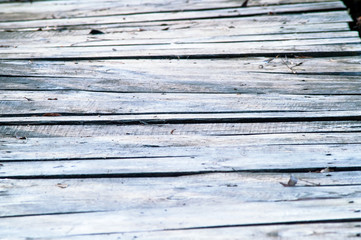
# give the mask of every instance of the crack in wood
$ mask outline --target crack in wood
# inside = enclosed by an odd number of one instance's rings
[[[14,218],[27,217],[47,216],[62,215],[68,215],[90,213],[95,213],[108,212],[110,211],[98,210],[93,210],[91,211],[81,211],[63,212],[46,213],[36,214],[30,214],[14,215],[0,216],[0,219]]]
[[[206,229],[221,228],[228,228],[241,227],[262,226],[284,225],[308,224],[325,223],[336,223],[353,222],[357,222],[361,221],[361,218],[346,218],[342,219],[331,219],[315,220],[295,221],[276,222],[266,223],[257,223],[245,224],[225,225],[205,226],[196,227],[182,228],[173,228],[161,230],[163,231],[167,231],[188,230]]]

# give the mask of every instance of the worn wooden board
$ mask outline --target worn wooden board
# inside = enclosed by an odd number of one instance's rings
[[[2,1],[1,17],[0,20],[10,21],[11,20],[29,20],[49,18],[69,18],[94,16],[115,15],[141,13],[147,12],[176,11],[203,10],[226,8],[238,8],[244,3],[240,1],[201,1],[197,0],[187,1],[131,1],[107,1],[103,1],[100,9],[97,1],[56,1],[56,5],[53,1],[35,1],[30,4],[28,3],[9,3],[3,4],[8,1]],[[295,0],[291,1],[287,0],[283,1],[273,0],[256,0],[248,2],[247,7],[275,5],[295,3],[318,2],[327,2],[327,0]]]
[[[271,93],[294,94],[360,94],[359,78],[361,61],[359,57],[342,57],[286,59],[284,55],[277,58],[251,58],[184,60],[129,60],[64,62],[24,61],[14,62],[4,61],[0,63],[4,74],[0,78],[0,89],[5,90],[79,90],[111,92],[141,92],[156,93],[177,92],[208,93]]]
[[[144,93],[110,93],[75,91],[5,91],[0,91],[0,109],[4,116],[10,116],[21,113],[27,115],[37,114],[39,116],[51,113],[80,115],[85,114],[141,114],[148,113],[152,114],[163,113],[223,113],[240,112],[249,113],[256,112],[260,113],[265,112],[279,112],[283,113],[292,112],[305,112],[356,111],[360,110],[361,99],[356,95],[338,95],[334,96],[320,95],[288,95],[266,94],[197,94],[175,93],[154,93],[150,94]]]
[[[36,147],[32,148],[42,152],[37,154],[31,153],[31,149],[23,144],[14,144],[6,150],[1,150],[2,154],[0,173],[1,179],[12,178],[20,179],[35,178],[43,179],[92,178],[153,177],[172,177],[193,174],[219,172],[250,171],[257,172],[304,172],[315,171],[327,168],[349,171],[360,169],[360,158],[354,156],[360,154],[360,144],[338,144],[286,145],[271,146],[267,145],[230,147],[162,147],[130,147],[116,146],[108,143],[108,148],[93,144],[68,140],[69,144],[54,145],[51,139],[46,146],[50,150],[43,150]],[[86,151],[85,147],[91,147],[103,152]],[[25,149],[16,151],[15,147]],[[1,144],[6,147],[11,144]],[[268,151],[267,155],[261,151]],[[61,151],[67,152],[61,155]],[[69,146],[71,142],[74,146]]]
[[[184,206],[164,208],[138,209],[132,209],[121,211],[65,214],[45,215],[27,217],[7,218],[0,221],[1,228],[4,229],[3,234],[6,237],[30,237],[34,238],[41,237],[48,238],[62,236],[74,236],[87,234],[112,233],[127,233],[137,231],[157,231],[167,229],[176,230],[213,227],[258,225],[265,224],[267,218],[278,223],[287,223],[318,222],[333,219],[340,221],[359,221],[360,217],[360,213],[356,210],[353,204],[348,204],[346,199],[331,199],[321,201],[317,200],[276,203],[266,203],[262,202],[252,203],[248,202],[240,204],[232,204],[224,206],[215,205],[189,206]],[[268,211],[267,215],[254,213]],[[354,200],[359,202],[359,197]]]
[[[117,176],[131,174],[143,175],[151,174],[166,175],[174,173],[181,174],[185,172],[191,173],[215,171],[222,171],[272,169],[302,169],[306,171],[310,169],[330,167],[360,167],[360,146],[358,133],[294,133],[292,134],[256,135],[236,136],[166,136],[162,135],[154,136],[116,136],[81,138],[53,138],[1,139],[1,160],[5,166],[5,162],[22,161],[50,161],[54,160],[65,161],[63,168],[55,169],[63,164],[59,162],[45,163],[41,162],[31,168],[49,167],[48,174],[60,177],[64,175],[109,174],[113,173]],[[35,170],[39,175],[46,174],[47,172]],[[29,162],[24,165],[31,165]],[[30,173],[22,172],[27,175]]]
[[[101,238],[106,240],[115,238],[126,239],[138,238],[139,239],[150,239],[154,240],[159,239],[175,239],[179,240],[184,239],[233,239],[239,236],[243,238],[251,239],[255,238],[260,239],[273,239],[276,237],[279,239],[289,239],[294,238],[308,240],[317,240],[321,238],[325,238],[330,240],[349,239],[359,239],[360,231],[360,222],[354,221],[356,222],[352,222],[321,224],[300,224],[265,226],[232,227],[216,228],[211,228],[188,230],[160,231],[154,232],[115,233],[109,233],[90,235],[92,234],[83,234],[76,236],[64,237],[58,239],[72,239],[76,240],[89,239],[96,239]]]
[[[179,33],[182,32],[183,34],[193,29],[206,30],[207,35],[213,34],[208,29],[218,29],[224,32],[243,34],[247,31],[249,33],[289,33],[339,31],[349,31],[349,27],[346,23],[352,20],[346,11],[332,11],[326,12],[303,13],[302,15],[294,14],[270,15],[265,15],[236,18],[203,19],[171,21],[143,22],[113,22],[100,24],[92,23],[81,25],[44,27],[40,29],[35,26],[31,28],[3,29],[0,39],[6,39],[11,42],[15,39],[20,39],[25,42],[35,39],[40,41],[44,38],[52,39],[54,41],[56,36],[67,39],[67,35],[79,36],[87,36],[91,39],[105,39],[113,35],[122,33],[126,36],[130,34],[134,36],[145,36],[153,31],[158,31],[159,34],[167,34],[161,31],[170,32],[175,30]],[[90,29],[101,29],[106,35],[89,35]],[[309,24],[315,24],[313,29]],[[213,31],[214,35],[218,32]],[[170,29],[166,30],[167,26]],[[178,37],[174,34],[173,37]],[[3,45],[8,45],[4,42]]]
[[[130,79],[134,81],[145,76],[150,79],[149,84],[156,80],[154,75],[158,75],[160,79],[173,77],[180,81],[183,79],[200,79],[197,81],[208,81],[204,78],[208,73],[208,78],[215,79],[224,77],[238,79],[243,79],[249,74],[253,74],[252,82],[258,76],[253,73],[283,73],[287,74],[294,73],[287,67],[287,63],[296,73],[287,81],[291,82],[294,78],[298,80],[301,75],[315,75],[313,78],[320,74],[318,81],[331,79],[331,75],[335,75],[342,80],[343,75],[350,76],[356,76],[360,74],[360,68],[361,60],[359,56],[333,57],[316,58],[301,56],[293,58],[282,55],[277,57],[273,58],[266,57],[240,58],[191,59],[193,60],[177,59],[160,60],[152,59],[125,60],[91,61],[81,61],[75,62],[59,61],[55,62],[41,61],[0,61],[0,65],[3,72],[1,77],[14,77],[63,78],[65,82],[66,77],[71,77],[74,82],[78,78],[82,78],[89,81],[95,78],[116,79],[120,79],[124,80],[131,77],[133,73],[137,78],[134,77]],[[229,71],[224,71],[226,66]],[[278,79],[272,79],[273,82]]]
[[[143,124],[139,122],[139,125],[119,124],[87,124],[86,121],[78,125],[46,125],[46,120],[44,120],[44,125],[37,125],[23,124],[19,121],[14,121],[14,125],[6,125],[0,126],[0,136],[3,138],[12,138],[17,137],[36,138],[41,137],[45,138],[52,137],[77,137],[104,136],[135,135],[209,135],[213,136],[224,135],[245,135],[268,134],[295,133],[307,133],[314,132],[318,133],[331,132],[357,132],[361,130],[361,123],[358,121],[328,121],[282,122],[275,122],[225,123],[199,123],[195,124],[190,123],[168,124]],[[213,118],[215,122],[220,119]]]
[[[80,25],[92,23],[101,24],[114,22],[114,21],[126,23],[127,22],[135,22],[164,21],[164,20],[168,21],[187,20],[226,17],[237,17],[269,14],[270,12],[273,14],[298,13],[314,11],[337,10],[346,9],[343,3],[339,1],[332,1],[330,2],[308,3],[294,4],[260,7],[235,8],[229,9],[216,9],[204,11],[186,11],[164,12],[166,13],[158,12],[133,14],[129,14],[115,18],[117,16],[108,15],[97,17],[91,17],[67,18],[55,19],[57,18],[35,20],[29,21],[25,20],[17,21],[0,22],[0,28],[7,29],[25,28],[28,27],[32,28],[39,27],[44,28],[46,27]]]
[[[50,179],[46,181],[33,179],[16,180],[12,179],[0,180],[2,195],[0,206],[10,205],[1,214],[1,218],[8,218],[18,215],[31,215],[45,213],[55,213],[78,211],[111,211],[160,207],[194,206],[216,204],[242,204],[246,202],[282,203],[287,202],[329,199],[344,199],[345,204],[353,199],[354,203],[348,203],[355,208],[359,207],[357,200],[360,196],[358,189],[360,185],[360,174],[356,172],[347,173],[343,172],[315,173],[292,173],[299,180],[294,188],[283,187],[279,182],[287,182],[290,177],[290,173],[224,173],[196,175],[173,178],[169,177],[161,178],[116,178],[62,179]],[[39,208],[45,202],[53,202],[48,205],[46,210]]]
[[[135,46],[142,47],[150,45],[191,44],[214,43],[234,43],[241,42],[265,44],[269,41],[277,42],[281,41],[285,44],[291,40],[295,40],[299,41],[317,39],[319,44],[324,44],[329,43],[331,39],[342,39],[346,42],[358,37],[358,33],[349,31],[340,31],[346,24],[323,24],[322,27],[330,27],[330,29],[322,29],[328,33],[311,32],[316,26],[311,27],[305,24],[298,26],[292,25],[292,28],[283,26],[267,27],[263,26],[258,28],[232,28],[223,26],[216,32],[213,26],[207,29],[201,28],[182,29],[169,31],[150,30],[150,31],[135,29],[133,31],[118,33],[110,33],[105,36],[99,37],[89,37],[89,30],[85,32],[83,31],[77,34],[69,33],[64,33],[63,37],[59,39],[58,34],[47,36],[43,36],[46,34],[32,34],[32,38],[19,41],[19,37],[12,39],[4,39],[1,41],[3,49],[17,51],[34,48],[36,49],[43,48],[62,47],[77,48],[82,49],[82,47],[99,47],[110,46],[117,50],[117,47]]]
[[[288,227],[282,224],[302,223],[309,224],[327,222],[359,219],[358,204],[359,200],[358,185],[358,173],[346,174],[342,172],[330,173],[296,173],[295,175],[299,180],[298,186],[291,188],[282,187],[279,182],[288,180],[290,174],[272,174],[246,173],[218,174],[187,176],[179,178],[143,178],[68,180],[0,180],[4,195],[0,202],[7,207],[0,220],[3,231],[2,236],[21,237],[84,237],[88,234],[94,234],[93,237],[108,233],[112,236],[127,235],[157,235],[158,230],[161,237],[163,229],[187,231],[181,234],[192,234],[188,231],[202,231],[197,229],[240,227],[253,226],[266,231],[267,219],[277,219],[272,228]],[[47,205],[47,209],[40,212],[38,206],[42,208],[45,201],[55,203]],[[154,233],[139,232],[150,230]],[[218,206],[226,201],[227,205]],[[28,227],[36,222],[35,227]],[[123,193],[132,191],[131,195]],[[46,226],[57,226],[50,229]],[[104,192],[99,196],[98,191]],[[79,197],[86,195],[86,199]],[[309,211],[304,211],[305,206]],[[43,231],[44,227],[49,231]],[[262,214],[267,211],[267,215]]]
[[[107,46],[85,47],[74,47],[64,48],[58,47],[40,48],[27,48],[23,49],[20,47],[11,49],[7,48],[2,49],[0,53],[1,59],[25,59],[48,60],[106,59],[139,58],[193,58],[215,57],[242,56],[274,56],[282,54],[289,55],[324,56],[328,56],[332,53],[334,55],[358,55],[361,51],[361,40],[355,36],[351,38],[331,39],[321,42],[317,40],[301,40],[297,41],[291,40],[285,42],[279,41],[271,41],[265,42],[261,45],[258,43],[244,43],[240,42],[230,43],[224,43],[216,45],[212,43],[186,44],[177,44],[135,45],[131,45],[121,46],[121,49]]]
[[[135,239],[235,238],[286,239],[352,239],[360,236],[360,129],[360,40],[356,33],[350,32],[347,22],[351,20],[340,1],[301,0],[291,1],[251,1],[247,7],[241,7],[242,1],[200,0],[182,1],[103,1],[102,7],[97,0],[61,1],[55,0],[30,3],[0,3],[0,13],[0,197],[0,238],[21,239]],[[296,187],[284,187],[278,182],[287,182],[291,173],[299,179]],[[90,29],[99,29],[106,34],[90,35]],[[42,116],[54,112],[60,116]]]

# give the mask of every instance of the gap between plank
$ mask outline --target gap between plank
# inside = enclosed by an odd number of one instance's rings
[[[245,118],[196,118],[170,119],[141,119],[107,120],[57,120],[54,118],[47,120],[42,119],[37,121],[35,116],[33,120],[26,120],[17,122],[15,119],[2,121],[0,117],[0,126],[34,125],[107,125],[111,124],[116,125],[116,124],[127,125],[139,125],[162,124],[191,124],[214,123],[251,123],[286,122],[312,122],[335,121],[361,121],[361,115],[357,116],[336,116],[314,117],[269,117],[259,118],[255,117]],[[66,117],[66,114],[62,115]],[[98,116],[99,114],[95,115]]]
[[[228,171],[224,170],[220,171],[215,170],[211,171],[200,171],[178,172],[152,172],[130,173],[117,173],[95,174],[87,174],[51,175],[45,175],[23,176],[8,176],[0,177],[0,179],[24,179],[28,180],[35,179],[90,179],[95,178],[99,179],[114,178],[159,178],[178,177],[195,175],[199,175],[219,173],[291,173],[304,173],[321,171],[324,168],[291,168],[287,169],[253,169],[239,170],[233,169]],[[352,167],[332,167],[333,172],[340,172],[361,171],[361,166],[356,166]],[[343,184],[346,186],[357,186],[361,184]]]
[[[26,60],[31,61],[78,61],[101,60],[123,60],[130,59],[128,60],[149,59],[158,59],[162,60],[181,59],[194,59],[227,58],[235,58],[258,57],[275,57],[284,56],[288,58],[311,57],[334,57],[357,56],[361,56],[361,51],[345,51],[323,52],[306,52],[293,52],[271,53],[246,53],[224,54],[208,54],[186,55],[163,55],[141,56],[111,56],[89,57],[35,57],[13,58],[0,58],[0,61],[6,61],[10,60],[15,61],[22,61]],[[359,45],[359,43],[353,43],[347,45]]]

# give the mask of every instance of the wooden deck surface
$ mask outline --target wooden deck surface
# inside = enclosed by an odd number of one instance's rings
[[[0,239],[61,239],[65,240],[126,239],[235,239],[320,240],[361,239],[361,42],[357,32],[350,31],[348,24],[351,20],[343,3],[332,0],[250,0],[247,4],[239,0],[96,0],[54,0],[29,2],[0,0]],[[297,183],[287,185],[291,177],[297,179]]]

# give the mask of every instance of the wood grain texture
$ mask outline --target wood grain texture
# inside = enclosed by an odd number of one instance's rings
[[[25,2],[0,0],[0,239],[7,239],[240,239],[356,239],[360,237],[361,115],[360,108],[361,42],[357,33],[350,31],[348,23],[351,19],[343,3],[331,0],[253,0],[245,6],[243,1],[213,0],[136,0],[132,1],[60,0]],[[298,179],[295,186],[286,186],[291,176]]]
[[[193,230],[181,230],[167,231],[149,232],[143,233],[139,232],[133,233],[109,233],[92,235],[88,234],[59,238],[63,240],[68,239],[82,240],[83,239],[96,239],[101,238],[107,240],[117,238],[132,239],[130,238],[149,239],[155,240],[158,239],[190,239],[194,238],[201,239],[233,239],[239,236],[250,239],[254,238],[261,239],[273,239],[276,237],[283,240],[294,238],[308,240],[318,240],[321,236],[331,240],[346,239],[359,239],[360,226],[360,222],[353,222],[351,223],[313,224],[295,224],[289,225],[263,226],[251,227],[253,226],[241,227],[209,228]]]
[[[44,27],[79,25],[93,23],[100,24],[114,22],[115,18],[119,22],[134,22],[165,21],[203,19],[219,17],[237,17],[257,15],[265,15],[271,12],[274,14],[281,14],[298,12],[298,13],[310,11],[340,10],[345,8],[344,4],[339,1],[332,1],[330,2],[308,3],[282,5],[274,6],[242,8],[222,9],[223,8],[204,11],[177,11],[169,13],[155,12],[151,13],[127,14],[127,15],[117,19],[112,14],[99,17],[94,16],[87,17],[55,19],[57,18],[43,19],[30,21],[24,20],[16,21],[0,22],[0,27],[6,29]]]
[[[295,133],[308,133],[313,132],[317,133],[332,132],[356,132],[360,131],[361,125],[359,121],[324,121],[286,122],[282,121],[278,122],[238,123],[205,123],[153,124],[143,124],[141,119],[138,125],[120,124],[89,124],[85,121],[81,124],[72,126],[69,122],[68,125],[45,125],[46,120],[43,120],[44,125],[36,125],[26,124],[20,125],[21,122],[16,122],[14,118],[14,124],[10,125],[0,126],[0,136],[3,138],[24,137],[28,138],[49,137],[77,137],[108,136],[131,135],[209,135],[213,136],[222,135],[245,135],[268,134]],[[215,122],[220,119],[214,118]],[[0,122],[2,125],[5,122]]]
[[[2,217],[0,224],[4,230],[3,236],[32,237],[83,237],[88,234],[98,235],[110,233],[112,235],[124,234],[133,236],[139,234],[147,237],[148,233],[135,233],[139,231],[161,231],[166,229],[179,230],[191,228],[187,231],[199,231],[214,227],[221,231],[227,227],[238,227],[250,225],[265,230],[261,225],[267,222],[267,218],[278,220],[273,228],[282,228],[282,224],[302,222],[310,224],[325,221],[325,216],[335,221],[342,221],[346,219],[359,219],[357,204],[360,201],[357,190],[359,182],[353,180],[356,185],[344,186],[345,181],[349,184],[352,179],[358,178],[356,173],[352,175],[341,173],[328,174],[316,173],[296,174],[300,181],[299,186],[292,188],[286,188],[280,185],[278,181],[287,181],[289,174],[213,174],[161,179],[151,178],[136,179],[132,178],[116,179],[60,180],[1,180],[1,186],[6,194],[1,200],[0,204],[8,206]],[[38,205],[42,208],[44,202],[54,202],[39,213]],[[55,225],[59,226],[46,231],[41,230]],[[227,202],[227,206],[217,207],[221,203]],[[45,198],[41,197],[44,192],[50,193]],[[267,217],[261,212],[268,211]],[[29,225],[36,223],[30,230]],[[157,233],[149,232],[150,236]],[[96,194],[102,190],[102,195]],[[86,199],[79,197],[86,195]],[[305,208],[309,211],[301,210]]]
[[[14,62],[4,61],[0,63],[4,73],[0,78],[0,89],[5,90],[81,90],[102,92],[143,92],[154,93],[181,92],[204,93],[271,93],[294,94],[360,94],[359,78],[361,61],[359,57],[300,58],[296,59],[280,56],[276,58],[251,58],[184,60],[128,60],[64,62],[24,61]]]
[[[74,115],[89,114],[97,115],[108,114],[143,114],[192,113],[254,113],[252,112],[265,113],[280,112],[287,117],[287,112],[329,112],[336,111],[340,112],[345,110],[352,111],[359,111],[361,102],[360,97],[352,95],[330,96],[309,95],[305,96],[301,95],[290,95],[262,94],[258,95],[254,94],[188,94],[154,93],[150,94],[136,93],[111,93],[77,92],[72,91],[60,92],[49,92],[29,91],[25,92],[17,91],[6,92],[0,91],[0,106],[1,112],[5,113],[4,116],[11,116],[20,112],[31,116],[36,114],[40,117],[51,113],[65,115],[70,114]],[[28,119],[35,121],[39,120],[35,116]]]
[[[56,1],[56,5],[49,1],[35,1],[30,4],[8,3],[4,4],[8,1],[2,1],[2,14],[0,19],[6,21],[13,20],[30,20],[41,19],[87,17],[91,16],[120,15],[149,12],[172,11],[180,11],[201,10],[227,8],[236,8],[241,6],[243,2],[231,1],[201,1],[197,0],[187,1],[131,1],[103,1],[101,8],[100,9],[97,1]],[[295,0],[291,1],[287,0],[282,1],[274,0],[255,0],[249,2],[247,5],[251,7],[258,6],[276,5],[285,4],[315,2],[327,2],[327,0]]]
[[[262,56],[291,55],[322,56],[329,55],[332,51],[336,56],[342,54],[355,55],[359,55],[361,51],[360,40],[357,36],[352,38],[338,39],[329,39],[320,43],[318,40],[307,40],[293,41],[291,40],[286,42],[274,41],[265,42],[261,45],[256,43],[239,43],[241,42],[219,44],[218,47],[210,43],[188,44],[161,44],[140,46],[134,45],[123,46],[119,49],[107,46],[93,47],[77,47],[75,52],[74,47],[66,48],[57,47],[51,48],[30,48],[23,49],[19,47],[11,49],[5,47],[0,53],[0,59],[5,59],[65,60],[110,59],[164,58],[193,58],[213,57],[244,56]]]
[[[350,220],[359,221],[360,213],[356,212],[353,204],[347,204],[346,199],[333,199],[320,201],[314,200],[277,203],[266,203],[260,202],[254,203],[232,204],[222,207],[218,205],[189,206],[162,208],[140,209],[131,209],[122,211],[104,212],[82,213],[46,215],[27,217],[8,218],[0,222],[1,229],[5,229],[3,233],[5,237],[10,236],[39,238],[37,237],[49,238],[61,236],[74,236],[87,234],[116,233],[128,233],[136,231],[158,231],[166,229],[176,230],[225,226],[260,225],[267,222],[266,218],[264,214],[256,215],[254,211],[268,211],[267,217],[278,223],[282,223],[291,222],[295,223],[302,222],[319,222],[328,219],[335,219],[339,221]],[[308,215],[300,214],[304,213],[307,208]],[[358,197],[354,200],[359,201]],[[50,229],[45,232],[44,229]]]

